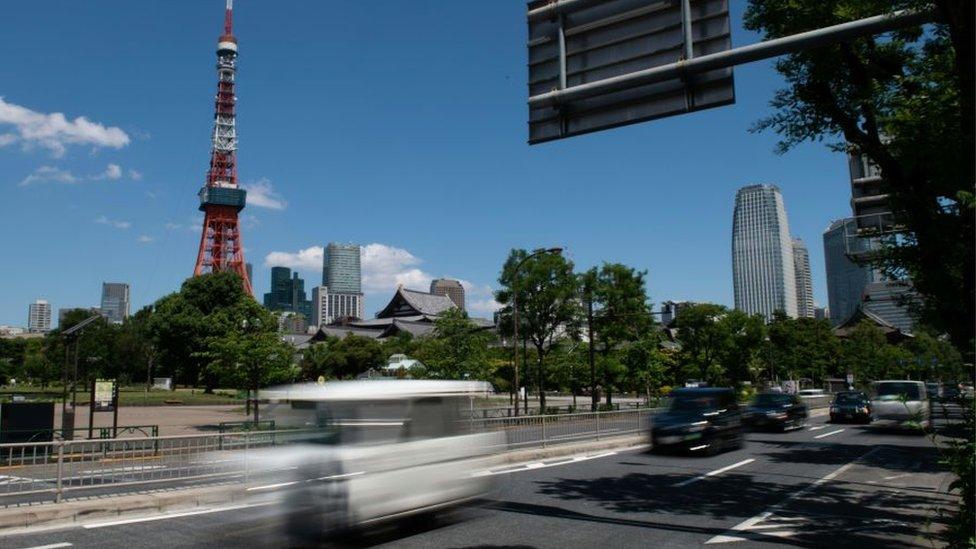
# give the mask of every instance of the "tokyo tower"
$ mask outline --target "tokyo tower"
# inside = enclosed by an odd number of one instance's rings
[[[209,272],[232,271],[239,275],[248,294],[253,295],[250,281],[247,275],[240,229],[239,212],[245,207],[246,191],[239,188],[237,183],[235,106],[236,102],[234,87],[237,53],[237,41],[232,32],[232,16],[233,0],[227,0],[224,23],[224,33],[218,38],[217,53],[217,66],[218,84],[215,102],[215,112],[210,164],[205,183],[198,193],[200,200],[199,208],[205,214],[197,259],[194,270],[194,277]]]

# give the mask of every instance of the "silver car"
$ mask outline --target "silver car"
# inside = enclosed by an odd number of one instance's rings
[[[925,383],[920,381],[904,380],[884,380],[871,383],[872,406],[876,425],[908,428],[929,429],[931,422],[931,410]]]

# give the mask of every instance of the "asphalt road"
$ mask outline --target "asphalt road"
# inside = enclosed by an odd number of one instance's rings
[[[771,546],[896,547],[931,544],[926,536],[942,527],[955,499],[945,495],[951,476],[940,469],[937,450],[929,438],[916,435],[880,432],[858,425],[829,425],[819,416],[806,429],[785,433],[752,433],[744,449],[709,457],[656,455],[637,451],[591,455],[589,459],[553,460],[493,470],[497,490],[479,506],[459,510],[436,520],[379,527],[342,544],[363,547],[534,547],[545,548],[596,547],[685,547],[702,546],[767,547]],[[140,548],[147,547],[291,547],[283,527],[284,519],[277,505],[267,504],[244,507],[223,507],[0,537],[0,547],[13,549],[44,547]]]

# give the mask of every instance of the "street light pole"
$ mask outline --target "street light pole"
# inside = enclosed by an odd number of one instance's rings
[[[519,363],[518,344],[519,340],[518,331],[519,325],[518,310],[518,290],[517,285],[519,272],[522,266],[530,259],[546,253],[561,254],[562,248],[555,247],[546,249],[538,249],[524,258],[516,264],[512,274],[513,320],[514,374],[515,396],[514,416],[518,416],[520,394],[519,377]],[[527,391],[525,401],[527,414],[528,395]]]

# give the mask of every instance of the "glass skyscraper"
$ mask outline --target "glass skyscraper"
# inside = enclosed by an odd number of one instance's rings
[[[787,217],[780,189],[774,185],[750,185],[742,188],[737,192],[733,219],[732,252],[735,308],[750,314],[762,314],[768,319],[777,311],[782,311],[790,317],[796,318],[798,313],[793,244],[790,234]]]
[[[124,283],[103,283],[102,287],[101,306],[100,308],[103,315],[112,323],[120,324],[129,316],[130,310],[130,288],[128,284]]]
[[[323,259],[323,272],[322,285],[328,287],[330,293],[347,294],[362,294],[361,277],[361,246],[353,244],[345,244],[329,243],[325,249]]]
[[[857,309],[863,298],[866,289],[869,284],[880,281],[880,276],[877,271],[865,265],[859,265],[850,259],[850,255],[863,255],[877,248],[877,241],[857,236],[857,223],[855,219],[847,218],[832,222],[823,235],[824,254],[829,308],[831,323],[836,326],[847,320]]]

